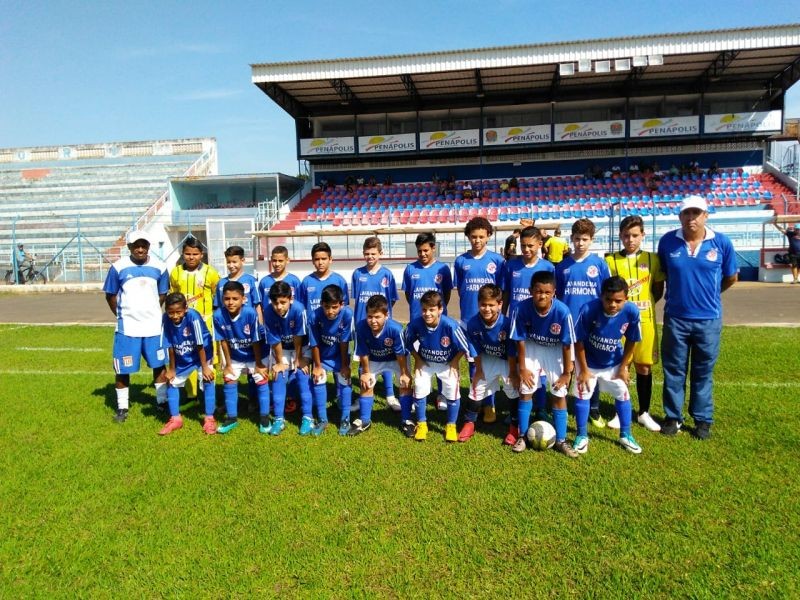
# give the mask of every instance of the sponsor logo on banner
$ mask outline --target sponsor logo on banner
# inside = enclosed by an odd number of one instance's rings
[[[301,155],[307,156],[322,155],[349,154],[355,154],[355,149],[354,138],[350,137],[337,137],[333,138],[322,138],[300,139],[300,146]]]
[[[58,151],[58,160],[68,160],[78,158],[77,153],[73,148],[69,147],[60,147]]]
[[[780,131],[782,127],[782,112],[778,110],[761,112],[706,115],[705,120],[704,132],[708,134],[727,133],[762,132],[767,131]]]
[[[489,145],[505,145],[524,144],[547,143],[551,141],[551,127],[548,125],[526,126],[488,129],[484,131],[484,144]]]
[[[425,132],[420,132],[420,150],[427,150],[446,149],[464,147],[477,147],[480,142],[480,134],[478,129],[460,130],[447,131]]]
[[[641,137],[661,137],[691,135],[696,135],[700,133],[699,120],[699,116],[684,117],[660,118],[630,120],[630,137],[634,138]]]
[[[412,151],[416,150],[416,138],[415,134],[397,134],[399,135],[375,136],[360,136],[358,139],[360,154],[392,152],[399,152]]]
[[[625,134],[624,121],[596,121],[594,122],[572,123],[559,123],[555,124],[555,141],[580,141],[598,139],[604,139],[623,138]]]

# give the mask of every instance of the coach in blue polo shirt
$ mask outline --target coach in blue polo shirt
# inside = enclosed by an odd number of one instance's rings
[[[666,278],[665,314],[662,341],[662,362],[664,374],[663,403],[666,419],[661,432],[667,435],[676,435],[681,428],[686,378],[690,375],[689,413],[695,424],[693,435],[699,439],[708,439],[713,418],[713,399],[712,395],[713,371],[719,352],[722,323],[721,294],[737,281],[737,270],[733,245],[728,237],[707,227],[707,204],[704,198],[697,196],[688,196],[681,203],[679,216],[681,228],[667,233],[659,240],[658,253]]]

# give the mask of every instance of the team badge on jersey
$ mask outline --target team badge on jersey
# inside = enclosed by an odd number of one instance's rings
[[[718,254],[716,250],[714,249],[710,249],[706,255],[706,259],[709,261],[714,262],[717,260]]]
[[[447,336],[443,336],[440,341],[441,347],[445,348],[449,347],[451,342],[449,337]]]
[[[295,325],[295,321],[290,319],[289,324],[290,329],[294,329]]]
[[[250,284],[248,283],[244,283],[243,285],[245,294],[249,294],[250,292]]]
[[[649,269],[649,265],[646,263],[641,263],[638,265],[638,269],[642,271],[648,271]]]
[[[389,347],[393,346],[393,342],[391,338],[388,337],[384,339],[384,346]]]
[[[620,328],[620,333],[624,335],[627,329],[629,324],[626,322],[627,323],[623,323]]]
[[[361,276],[359,276],[359,281],[362,282],[366,282],[367,280],[367,276],[365,275]]]
[[[552,323],[554,324],[551,324],[549,329],[551,334],[555,335],[559,335],[561,332],[561,325],[557,323]]]
[[[593,278],[598,276],[599,272],[596,266],[592,265],[587,268],[587,274],[588,276]]]
[[[245,324],[243,328],[243,331],[245,335],[250,335],[250,326],[249,324]]]
[[[437,284],[440,284],[442,280],[442,278],[441,274],[436,274],[434,278],[434,282]],[[416,275],[415,275],[411,277],[413,278],[417,278],[420,276]]]
[[[506,340],[507,336],[505,331],[500,331],[498,335],[498,339],[500,342],[504,342]]]
[[[388,287],[389,283],[388,279],[387,277],[383,277],[381,281],[381,286],[385,288]]]
[[[471,269],[471,265],[467,264],[462,266],[464,271],[469,271]]]
[[[487,267],[486,269],[489,274],[494,274],[496,271],[497,267],[495,263],[490,263]]]
[[[521,276],[521,272],[519,271],[513,271],[512,273],[512,277],[515,278],[520,278]]]
[[[183,328],[182,334],[184,337],[188,337],[190,335],[190,331],[188,326],[187,326]]]

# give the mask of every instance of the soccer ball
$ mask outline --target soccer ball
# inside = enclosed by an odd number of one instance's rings
[[[526,435],[529,445],[533,449],[541,451],[549,449],[553,447],[555,443],[556,433],[552,425],[546,421],[535,421],[529,428]]]

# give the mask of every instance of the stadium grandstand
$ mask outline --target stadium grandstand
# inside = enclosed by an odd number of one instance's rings
[[[782,248],[782,236],[769,225],[777,215],[800,215],[796,199],[797,177],[770,159],[770,144],[788,138],[783,133],[785,92],[800,78],[800,24],[401,55],[252,65],[251,81],[295,120],[297,157],[309,164],[309,182],[272,223],[258,227],[256,258],[264,258],[275,244],[287,245],[294,260],[307,261],[311,244],[324,237],[334,248],[334,257],[360,262],[362,237],[374,231],[382,236],[387,262],[400,264],[414,256],[413,239],[421,229],[436,231],[440,238],[440,255],[447,259],[466,249],[462,224],[474,215],[486,216],[501,232],[519,226],[520,219],[533,218],[542,227],[567,229],[576,218],[591,217],[599,227],[598,249],[614,249],[616,222],[630,213],[645,217],[653,247],[661,233],[678,226],[676,210],[680,199],[691,193],[706,196],[713,212],[711,224],[733,238],[744,278],[769,277],[769,248]],[[797,130],[788,142],[797,145]]]
[[[105,275],[108,261],[117,258],[127,230],[148,227],[155,216],[164,210],[169,200],[168,181],[173,176],[196,177],[217,173],[216,141],[212,138],[162,140],[0,149],[0,262],[9,266],[12,248],[21,243],[29,255],[36,255],[39,268],[45,269],[49,280],[74,281],[100,280]]]

